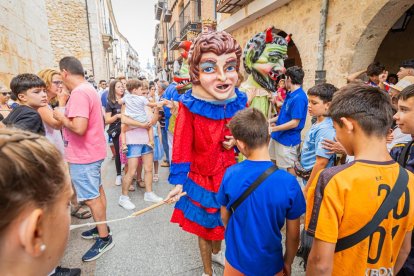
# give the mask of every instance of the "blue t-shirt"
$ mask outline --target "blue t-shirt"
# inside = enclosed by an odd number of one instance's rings
[[[176,88],[176,83],[174,82],[172,82],[166,89],[164,93],[161,98],[162,99],[164,99],[174,101],[179,101],[180,96],[181,96],[178,92]],[[169,130],[168,129],[169,125],[169,120],[171,116],[170,108],[163,106],[165,117],[165,129]]]
[[[329,159],[329,162],[326,168],[334,166],[334,154],[328,154],[329,150],[323,149],[321,142],[325,139],[333,140],[336,135],[332,120],[331,118],[325,118],[322,122],[313,124],[307,133],[303,146],[301,156],[301,164],[304,169],[309,170],[313,168],[315,164],[317,156]]]
[[[101,96],[101,103],[103,107],[106,107],[107,106],[107,102],[108,94],[109,90],[108,89],[104,91]]]
[[[250,194],[231,216],[225,232],[226,248],[226,259],[236,269],[246,275],[274,275],[283,269],[284,263],[283,258],[282,235],[280,231],[285,223],[285,219],[293,220],[298,218],[304,213],[306,208],[303,194],[295,177],[282,170],[277,170],[262,183],[254,192]],[[272,165],[272,161],[254,161],[246,160],[227,169],[217,196],[217,201],[228,209],[251,184],[267,169]]]
[[[305,125],[308,106],[308,99],[302,87],[301,87],[296,90],[292,92],[288,92],[285,100],[282,106],[276,125],[281,125],[290,121],[293,119],[296,119],[300,120],[299,125],[295,128],[283,131],[272,132],[271,137],[281,144],[285,146],[295,146],[301,143],[301,136],[300,134]]]

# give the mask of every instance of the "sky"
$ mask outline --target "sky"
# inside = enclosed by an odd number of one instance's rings
[[[154,5],[158,0],[112,0],[113,10],[119,31],[126,37],[132,46],[138,53],[140,59],[141,67],[146,68],[148,60],[153,64],[152,46],[154,45],[155,25],[159,22],[155,20]]]

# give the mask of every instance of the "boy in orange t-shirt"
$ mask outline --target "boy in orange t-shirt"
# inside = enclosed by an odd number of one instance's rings
[[[379,225],[374,233],[348,249],[335,253],[335,249],[338,239],[351,235],[367,225],[377,211],[386,196],[393,188],[399,174],[399,166],[390,156],[386,147],[386,136],[391,126],[393,113],[390,99],[388,95],[376,88],[361,84],[350,84],[338,91],[334,97],[328,112],[334,123],[337,137],[348,153],[355,156],[355,161],[341,166],[326,169],[319,174],[310,186],[307,196],[306,229],[308,234],[315,237],[307,264],[307,275],[395,275],[401,268],[410,251],[411,234],[414,224],[414,175],[409,172],[409,182],[406,190],[400,198],[398,204]]]

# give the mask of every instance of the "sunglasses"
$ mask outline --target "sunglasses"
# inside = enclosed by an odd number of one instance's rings
[[[51,82],[57,86],[64,84],[63,83],[63,81],[53,81]]]
[[[11,92],[2,92],[1,94],[4,96],[11,96]]]

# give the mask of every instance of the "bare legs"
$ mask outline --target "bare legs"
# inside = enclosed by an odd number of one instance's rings
[[[198,237],[199,247],[204,269],[204,273],[210,275],[212,275],[213,271],[212,270],[212,253],[216,254],[220,251],[221,247],[221,241],[213,241],[204,239],[200,237]]]
[[[152,192],[153,171],[153,154],[151,153],[143,155],[142,156],[142,161],[144,172],[144,180],[146,192]]]
[[[100,186],[99,190],[101,195],[97,198],[85,201],[85,203],[90,209],[92,213],[95,222],[104,221],[106,220],[106,196],[104,190],[102,186]],[[97,227],[99,233],[99,237],[103,238],[108,236],[109,235],[107,227],[107,224],[98,224]]]

